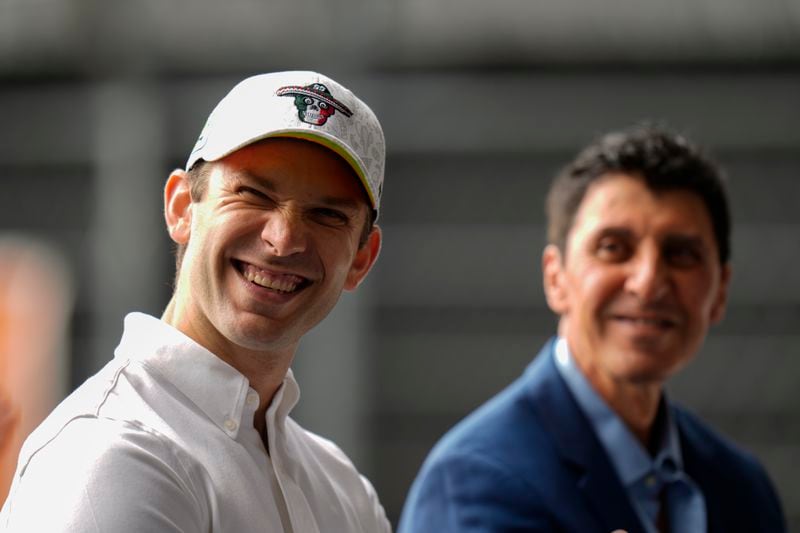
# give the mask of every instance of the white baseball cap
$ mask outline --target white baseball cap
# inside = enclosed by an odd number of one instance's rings
[[[237,150],[258,140],[273,137],[287,137],[303,139],[318,143],[334,151],[348,162],[358,176],[377,215],[383,186],[385,162],[385,141],[381,126],[374,112],[350,91],[335,81],[319,73],[307,71],[290,71],[256,75],[241,81],[219,102],[210,115],[186,164],[187,172],[199,160],[216,161]]]

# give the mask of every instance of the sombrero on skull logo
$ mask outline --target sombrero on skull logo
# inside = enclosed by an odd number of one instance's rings
[[[309,124],[320,126],[325,124],[328,118],[338,110],[347,117],[351,117],[353,113],[347,106],[335,99],[326,86],[320,83],[314,83],[304,86],[287,86],[279,88],[275,94],[279,96],[291,96],[295,97],[294,103],[297,108],[300,120]]]

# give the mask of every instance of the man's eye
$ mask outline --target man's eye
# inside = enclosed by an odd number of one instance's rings
[[[702,254],[694,248],[689,246],[673,246],[675,247],[670,247],[665,250],[665,255],[669,264],[678,267],[688,268],[696,265],[702,261]]]
[[[265,194],[258,190],[250,187],[242,186],[237,189],[237,193],[240,195],[262,199],[266,199],[268,198]]]
[[[601,259],[609,261],[621,261],[626,259],[630,254],[630,247],[625,243],[616,239],[603,238],[598,242],[596,250],[597,256]]]
[[[343,213],[334,209],[324,208],[319,208],[314,211],[314,216],[322,223],[330,225],[345,225],[349,222],[349,218]]]

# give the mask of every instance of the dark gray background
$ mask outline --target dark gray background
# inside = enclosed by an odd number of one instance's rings
[[[173,272],[171,246],[162,223],[161,186],[172,167],[182,166],[212,106],[241,77],[264,71],[307,68],[322,71],[354,89],[381,117],[389,146],[383,214],[384,249],[373,274],[303,344],[294,366],[304,394],[295,415],[308,427],[336,440],[375,484],[391,519],[396,521],[410,483],[428,449],[446,429],[517,376],[555,329],[541,292],[539,260],[544,238],[542,202],[550,176],[595,134],[646,119],[662,121],[686,133],[714,153],[729,171],[734,217],[734,278],[728,317],[712,333],[697,360],[670,385],[673,395],[762,458],[777,484],[793,528],[800,529],[800,360],[800,1],[710,0],[651,3],[628,0],[606,2],[497,0],[192,1],[0,0],[0,232],[49,243],[67,259],[77,295],[70,330],[70,384],[73,388],[111,357],[125,312],[136,309],[159,315],[169,296]]]

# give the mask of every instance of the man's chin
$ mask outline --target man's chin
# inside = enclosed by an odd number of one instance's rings
[[[247,313],[227,323],[224,327],[223,335],[232,344],[242,349],[252,351],[267,351],[289,343],[287,339],[287,329],[279,327],[275,322],[262,316]]]
[[[646,350],[635,348],[621,351],[618,355],[618,363],[617,374],[628,382],[640,384],[662,384],[676,373],[683,366],[684,358],[676,357],[674,352],[655,350],[649,345]]]

